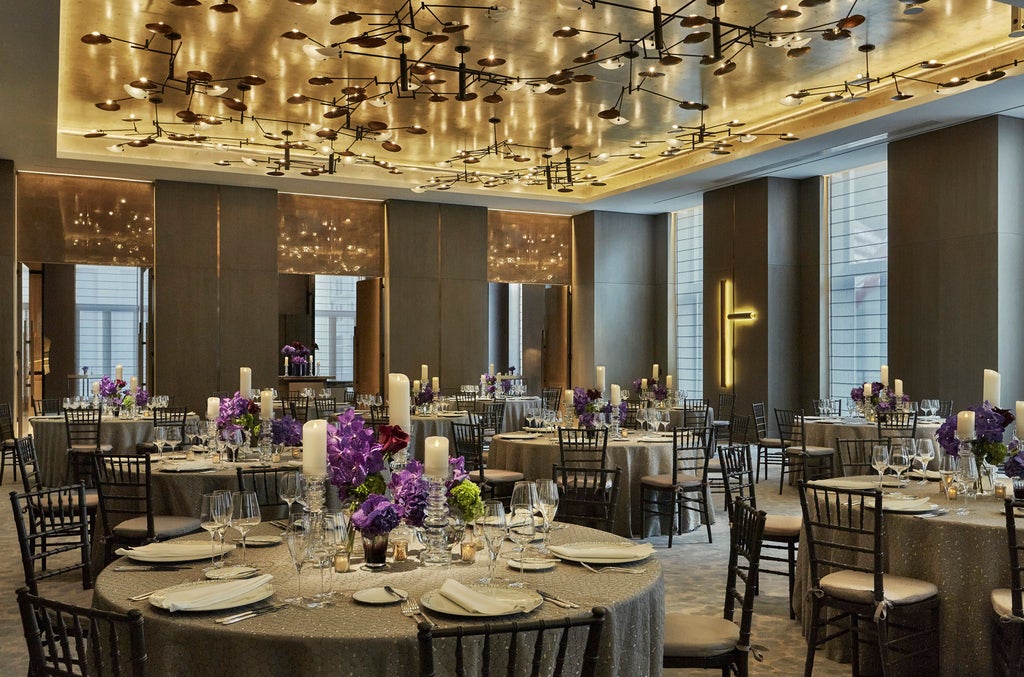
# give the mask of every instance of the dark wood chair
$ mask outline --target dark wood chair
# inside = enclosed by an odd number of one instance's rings
[[[917,412],[901,411],[894,411],[890,412],[877,412],[877,420],[878,438],[890,438],[895,437],[912,438],[916,437]]]
[[[715,418],[712,423],[716,430],[716,437],[721,438],[726,437],[729,431],[735,411],[735,394],[731,393],[720,393],[718,399],[718,406],[715,411]]]
[[[283,476],[300,474],[295,468],[248,468],[236,467],[236,474],[238,491],[255,491],[261,512],[261,518],[264,522],[288,517],[288,503],[280,497],[280,481]]]
[[[559,521],[586,526],[613,532],[615,508],[622,469],[552,466],[552,478],[560,487],[558,514]]]
[[[24,492],[28,493],[44,489],[41,479],[42,474],[34,445],[32,435],[17,439],[19,464],[22,474]],[[95,530],[96,518],[98,511],[98,495],[94,488],[85,489],[85,504],[89,520],[89,527],[91,533]]]
[[[281,401],[282,409],[282,416],[287,415],[298,421],[305,423],[308,419],[309,411],[309,397],[296,393],[288,393],[283,396]]]
[[[77,606],[43,598],[31,593],[26,587],[16,592],[29,658],[29,677],[59,676],[64,677],[99,675],[117,677],[146,677],[147,655],[144,630],[144,618],[139,610],[133,608],[125,614]]]
[[[477,402],[477,409],[475,417],[480,423],[483,428],[485,440],[485,444],[489,442],[490,438],[503,432],[504,416],[506,402],[502,400],[485,401]]]
[[[810,567],[812,604],[804,676],[811,677],[816,651],[821,643],[849,634],[853,644],[853,674],[860,674],[860,650],[862,645],[877,652],[884,674],[895,674],[898,668],[909,674],[939,674],[938,630],[939,616],[938,588],[930,582],[885,573],[884,565],[882,497],[880,491],[830,488],[801,481],[799,493],[806,539],[805,553]]]
[[[939,400],[939,408],[936,415],[943,418],[947,418],[952,415],[953,411],[953,400]]]
[[[139,546],[150,542],[164,540],[199,531],[200,523],[197,518],[154,514],[152,505],[151,486],[151,459],[149,455],[93,455],[93,465],[103,527],[104,561],[108,563],[112,561],[115,548],[119,546]]]
[[[769,437],[768,422],[765,404],[762,402],[752,404],[752,410],[757,436],[757,457],[755,461],[755,482],[759,481],[761,468],[764,468],[764,477],[767,478],[769,465],[777,465],[781,467],[784,462],[783,444],[781,438]]]
[[[873,438],[863,439],[846,439],[836,438],[836,448],[839,471],[842,476],[870,475],[876,472],[872,466],[871,462],[873,447],[877,445],[889,445],[889,440]]]
[[[802,522],[800,516],[777,515],[767,515],[764,531],[763,548],[780,551],[785,554],[766,554],[762,548],[761,561],[785,563],[785,569],[760,569],[761,573],[786,576],[788,580],[790,618],[796,618],[792,602],[795,583],[797,552]],[[723,470],[726,499],[730,523],[734,520],[734,509],[738,501],[757,509],[756,490],[749,445],[734,445],[726,447],[719,447],[718,453]]]
[[[67,438],[68,456],[66,483],[83,483],[88,488],[94,488],[92,472],[92,460],[94,455],[112,452],[112,446],[101,444],[102,417],[100,408],[87,408],[85,409],[69,409],[64,411]]]
[[[3,403],[0,406],[0,482],[2,484],[6,465],[9,460],[12,472],[13,480],[17,480],[18,466],[17,449],[11,404]]]
[[[745,677],[748,673],[749,654],[753,653],[759,659],[751,640],[751,628],[761,552],[762,537],[766,520],[765,513],[757,511],[750,505],[738,499],[731,509],[730,548],[724,609],[721,617],[675,613],[667,613],[665,619],[663,668],[680,668],[720,669],[723,676],[734,674]],[[734,620],[737,604],[740,609],[739,624]]]
[[[674,461],[671,472],[640,477],[640,500],[642,512],[642,533],[647,533],[647,517],[676,517],[677,527],[669,529],[668,548],[672,547],[673,533],[681,533],[684,511],[696,512],[706,527],[709,543],[712,542],[710,498],[708,483],[708,466],[712,453],[714,434],[713,429],[709,426],[704,428],[675,428],[673,436]],[[666,493],[672,498],[667,513],[661,499]]]
[[[481,423],[452,423],[453,435],[455,442],[456,453],[464,457],[465,463],[465,469],[471,479],[479,485],[482,493],[492,497],[500,490],[506,490],[510,492],[515,482],[525,479],[523,473],[504,469],[489,467],[484,463],[484,433]],[[507,492],[501,491],[502,495]]]
[[[639,429],[638,414],[641,407],[641,401],[631,399],[626,401],[627,408],[626,419],[623,425],[624,428],[635,430]]]
[[[816,416],[822,416],[826,406],[833,416],[842,416],[842,400],[837,398],[834,399],[826,398],[812,400],[812,410]]]
[[[993,622],[994,636],[992,640],[993,654],[993,662],[997,675],[1019,677],[1024,674],[1024,591],[1022,591],[1022,571],[1024,571],[1024,559],[1021,555],[1024,545],[1018,540],[1016,523],[1018,511],[1024,510],[1024,500],[1015,500],[1009,497],[1004,503],[1009,561],[1010,587],[992,590],[990,601],[995,615]]]
[[[563,394],[563,390],[561,388],[553,387],[544,387],[542,390],[542,403],[544,408],[550,410],[554,411],[559,408]]]
[[[588,677],[596,674],[600,650],[600,643],[606,611],[603,607],[594,607],[588,615],[547,620],[516,621],[439,627],[427,622],[421,622],[418,627],[419,665],[419,677],[434,677],[437,673],[436,663],[446,666],[455,665],[457,674],[464,674],[464,664],[478,654],[482,663],[480,673],[484,675],[503,673],[509,675],[526,674],[537,677],[543,674],[558,677],[573,675]],[[440,648],[438,640],[455,640],[442,642],[446,649],[450,647],[455,656],[437,661],[434,656]],[[582,644],[582,651],[570,645],[574,643]],[[571,628],[585,628],[584,632],[572,631]],[[542,667],[546,661],[554,664]],[[480,651],[474,649],[479,643]]]
[[[339,409],[337,401],[335,397],[318,397],[314,399],[314,407],[316,418],[326,420],[329,415],[338,413]]]
[[[26,584],[33,594],[38,594],[38,581],[81,569],[83,589],[91,589],[93,584],[88,513],[85,506],[85,490],[81,484],[50,489],[43,489],[23,493],[11,492],[10,496]],[[72,563],[55,568],[47,568],[47,559],[75,551],[79,550],[79,557]],[[62,556],[61,561],[65,562],[68,558]]]
[[[833,463],[835,451],[830,447],[811,445],[806,444],[804,416],[803,410],[776,409],[775,413],[778,428],[783,445],[782,465],[780,467],[780,476],[779,493],[782,493],[786,475],[792,472],[793,467],[799,468],[802,472],[805,456],[814,456],[817,463]]]
[[[383,404],[379,405],[370,405],[370,419],[371,425],[375,431],[382,425],[389,425],[389,404]]]
[[[63,415],[63,405],[61,399],[57,398],[44,398],[38,400],[34,399],[32,400],[34,414],[37,416]]]
[[[597,469],[607,467],[607,453],[608,433],[607,429],[569,428],[559,428],[558,432],[559,436],[560,465],[564,467],[587,467]]]
[[[709,419],[709,401],[705,398],[692,398],[690,399],[684,399],[682,403],[683,409],[683,417],[684,427],[691,428],[702,428],[714,425]]]

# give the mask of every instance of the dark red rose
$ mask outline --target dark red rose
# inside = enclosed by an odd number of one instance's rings
[[[411,436],[398,425],[383,425],[378,428],[378,442],[381,446],[381,452],[386,456],[390,455],[408,446]]]

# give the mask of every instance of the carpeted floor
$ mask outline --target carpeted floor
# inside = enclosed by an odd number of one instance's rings
[[[713,529],[714,542],[709,545],[703,528],[674,539],[673,549],[666,549],[667,537],[651,539],[663,568],[666,581],[666,610],[721,615],[728,556],[728,527],[719,495],[716,501],[719,518]],[[754,642],[768,647],[763,664],[751,661],[751,675],[797,675],[802,673],[805,645],[797,622],[788,619],[786,578],[781,576],[763,576],[754,621]],[[23,676],[27,670],[27,659],[14,592],[23,580],[15,530],[8,498],[0,520],[0,600],[5,600],[0,606],[0,675]],[[779,497],[776,479],[758,485],[759,507],[773,514],[800,514],[796,491],[789,487]],[[91,591],[82,590],[79,578],[73,573],[42,582],[40,589],[43,595],[83,605],[91,604]],[[849,675],[849,666],[838,665],[820,656],[815,661],[815,675]],[[9,471],[2,486],[5,497],[12,491],[22,491],[21,482],[13,483]],[[665,675],[682,675],[692,671],[666,670]]]

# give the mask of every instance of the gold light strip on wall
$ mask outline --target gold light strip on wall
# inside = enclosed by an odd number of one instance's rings
[[[733,285],[730,279],[721,279],[720,284],[720,328],[719,335],[720,385],[723,389],[732,387],[734,376],[733,364],[734,350],[734,324],[741,321],[747,322],[756,320],[756,311],[747,309],[737,310],[733,308]]]

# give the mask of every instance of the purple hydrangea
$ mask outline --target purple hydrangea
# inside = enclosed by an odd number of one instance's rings
[[[272,428],[272,440],[273,444],[289,446],[300,446],[302,441],[302,423],[289,415],[287,415],[282,418],[272,420],[271,424]]]
[[[252,425],[259,420],[259,405],[255,402],[242,396],[237,390],[231,398],[221,398],[220,413],[216,420],[217,428],[221,433],[223,439],[228,439],[233,432],[245,428],[252,429]]]
[[[148,404],[149,398],[149,394],[146,388],[140,386],[136,391],[134,396],[135,400],[136,406],[140,407],[144,407]]]
[[[1005,431],[1015,419],[1014,414],[1005,409],[994,407],[987,401],[983,403],[966,409],[975,413],[975,434],[974,447],[975,453],[983,452],[989,462],[1000,462],[999,454],[1005,454],[1006,449],[1003,443]],[[947,453],[955,455],[959,452],[960,441],[956,439],[957,423],[957,414],[952,414],[938,429],[936,437],[940,445]],[[1003,447],[999,452],[992,447]]]
[[[427,479],[423,475],[423,465],[417,461],[411,460],[405,469],[393,474],[388,486],[401,517],[411,526],[417,527],[422,526],[425,515],[429,486]]]
[[[434,394],[431,385],[427,384],[422,387],[422,389],[416,395],[416,405],[424,405],[432,403],[434,399]]]
[[[1011,445],[1011,451],[1017,451],[1007,459],[1004,465],[1004,472],[1007,477],[1016,478],[1024,478],[1024,450],[1020,450],[1015,440]]]
[[[331,483],[338,487],[338,497],[344,501],[373,474],[380,473],[384,468],[384,458],[379,445],[376,441],[372,428],[367,427],[363,418],[350,408],[338,416],[337,424],[327,424],[327,449],[328,473]]]
[[[401,520],[398,508],[384,496],[379,494],[372,494],[366,498],[357,510],[352,514],[351,522],[366,538],[390,532],[398,526]]]

